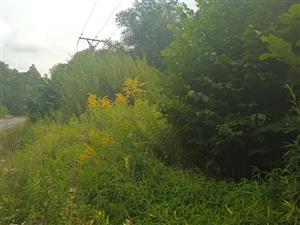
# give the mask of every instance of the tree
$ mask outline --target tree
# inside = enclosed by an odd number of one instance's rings
[[[171,26],[176,39],[163,54],[169,69],[169,88],[172,99],[165,103],[165,110],[170,121],[176,126],[185,146],[185,157],[188,164],[202,167],[204,163],[213,160],[217,162],[222,174],[231,177],[249,176],[251,166],[257,166],[264,170],[280,166],[283,152],[281,147],[285,141],[291,140],[290,136],[284,132],[284,118],[290,107],[289,95],[284,87],[290,80],[289,66],[283,62],[273,61],[260,61],[259,57],[267,50],[260,37],[277,31],[285,26],[280,22],[280,15],[288,10],[295,1],[272,1],[256,3],[249,1],[234,2],[229,0],[219,1],[202,1],[198,0],[199,9],[196,13],[182,6],[180,24]]]
[[[1,62],[0,65],[1,72],[0,76],[1,80],[0,86],[1,92],[1,100],[0,104],[5,105],[11,113],[13,115],[24,115],[26,110],[26,102],[30,101],[34,101],[34,99],[37,99],[38,94],[38,90],[40,86],[42,78],[37,70],[33,64],[26,73],[20,73],[14,69],[10,69],[6,64]]]
[[[116,20],[119,26],[124,28],[122,35],[123,41],[127,48],[131,49],[134,55],[139,57],[143,57],[145,56],[149,63],[159,68],[163,68],[163,61],[161,55],[161,51],[167,47],[172,42],[173,38],[171,32],[167,29],[167,25],[175,23],[179,20],[176,12],[176,8],[178,4],[178,0],[136,0],[133,5],[133,7],[119,13]]]

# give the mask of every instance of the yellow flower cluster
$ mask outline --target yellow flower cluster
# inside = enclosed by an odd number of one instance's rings
[[[107,135],[103,135],[101,139],[101,144],[106,145],[110,144],[112,142],[110,137]]]
[[[97,106],[101,105],[99,106],[107,107],[112,105],[112,103],[108,96],[104,96],[103,98],[96,98],[98,97],[94,94],[89,94],[88,99],[88,110],[90,111],[94,111],[97,107]]]
[[[89,94],[88,97],[88,110],[91,111],[95,110],[98,104],[98,100],[96,95],[94,94]]]
[[[95,155],[95,152],[93,148],[89,146],[85,149],[85,150],[79,157],[79,161],[82,162],[86,161],[91,158],[91,157]]]
[[[141,84],[139,83],[137,78],[133,79],[127,79],[124,84],[124,92],[126,96],[131,97],[140,97],[143,91],[143,88],[144,84]]]
[[[123,93],[118,93],[114,95],[116,96],[116,100],[115,98],[115,104],[120,105],[126,105],[128,101],[128,96],[121,94]]]
[[[87,135],[89,141],[92,145],[93,146],[104,145],[108,145],[112,143],[113,142],[112,138],[108,135],[102,132],[100,132],[95,129],[90,129],[88,133],[88,137]]]
[[[112,103],[108,96],[106,96],[104,97],[99,99],[99,104],[104,107],[107,107],[112,105]]]
[[[137,78],[133,79],[127,79],[124,83],[124,95],[123,93],[119,93],[115,94],[116,98],[114,104],[119,105],[124,105],[128,104],[128,99],[131,98],[137,98],[141,96],[143,92],[143,88],[144,84],[139,83]],[[88,99],[88,109],[89,111],[93,111],[98,107],[96,106],[108,107],[113,105],[112,101],[110,100],[108,96],[105,96],[101,98],[96,98],[98,97],[94,94],[89,94]]]

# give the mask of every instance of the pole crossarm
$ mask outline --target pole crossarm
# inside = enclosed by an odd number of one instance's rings
[[[93,38],[79,37],[79,40],[83,40],[87,41],[88,44],[91,49],[96,49],[96,48],[99,44],[100,42],[104,43],[106,42],[105,40],[101,40]]]

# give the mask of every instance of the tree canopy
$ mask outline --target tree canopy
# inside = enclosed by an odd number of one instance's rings
[[[118,25],[123,28],[122,37],[123,43],[132,51],[135,56],[141,57],[145,56],[149,63],[161,69],[164,68],[161,55],[161,51],[169,45],[173,39],[172,33],[167,28],[168,24],[174,24],[179,20],[176,12],[176,8],[178,4],[178,0],[137,0],[133,3],[133,7],[119,13],[116,18]]]
[[[0,62],[0,71],[1,69],[0,78],[1,81],[0,86],[1,93],[0,104],[6,106],[10,112],[14,115],[20,115],[25,114],[28,101],[33,99],[37,97],[42,80],[41,76],[37,70],[34,65],[31,65],[27,72],[19,72],[14,69],[10,69],[6,63]]]

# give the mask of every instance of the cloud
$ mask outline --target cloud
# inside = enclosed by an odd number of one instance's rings
[[[46,51],[50,49],[47,47],[47,41],[44,35],[40,35],[43,33],[34,30],[28,31],[22,30],[17,27],[13,27],[15,28],[12,28],[10,33],[7,37],[5,42],[4,45],[7,51],[17,54],[36,53],[46,52]]]
[[[8,24],[1,18],[0,19],[0,40],[4,41],[2,40],[4,40],[9,36],[10,32],[10,28]]]

